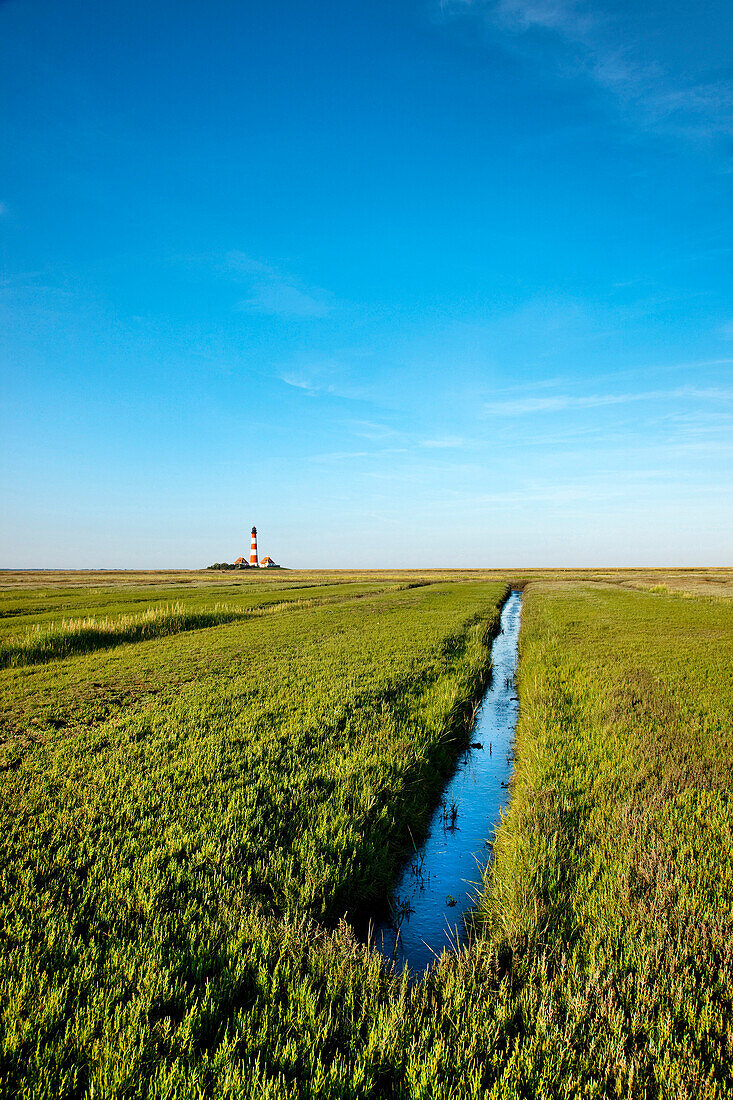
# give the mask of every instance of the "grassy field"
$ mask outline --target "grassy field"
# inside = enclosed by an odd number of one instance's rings
[[[0,604],[3,704],[0,785],[2,892],[0,900],[0,1092],[36,1097],[732,1097],[730,1014],[733,1007],[733,677],[733,573],[721,570],[631,571],[341,574],[199,574],[61,576],[7,574]],[[463,742],[488,673],[488,648],[508,581],[527,583],[521,640],[516,780],[476,918],[471,945],[413,984],[392,975],[351,929],[385,900],[401,861],[419,836]]]

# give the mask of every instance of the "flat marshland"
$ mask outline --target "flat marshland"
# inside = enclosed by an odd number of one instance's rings
[[[0,952],[0,1094],[33,1097],[733,1097],[733,583],[731,570],[266,574],[4,574],[0,626],[3,731],[0,746]],[[352,931],[383,906],[405,857],[419,840],[470,729],[471,716],[489,676],[489,647],[509,583],[525,584],[520,650],[515,782],[465,950],[447,955],[419,981],[396,974]]]

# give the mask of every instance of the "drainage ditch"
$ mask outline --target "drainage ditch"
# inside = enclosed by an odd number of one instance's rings
[[[515,679],[517,665],[522,591],[512,590],[501,611],[501,630],[491,647],[492,671],[490,683],[479,708],[470,737],[471,742],[458,765],[431,820],[427,836],[406,865],[393,893],[390,918],[374,926],[372,945],[401,970],[408,966],[412,974],[425,971],[445,949],[452,950],[466,941],[464,917],[475,906],[483,871],[489,862],[492,838],[508,802],[518,704]]]

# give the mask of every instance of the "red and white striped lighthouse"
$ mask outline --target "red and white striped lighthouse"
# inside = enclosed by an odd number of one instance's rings
[[[259,563],[258,560],[257,537],[257,529],[253,526],[251,533],[250,566],[257,567]]]

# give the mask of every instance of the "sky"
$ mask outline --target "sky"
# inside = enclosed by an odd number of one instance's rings
[[[104,0],[0,0],[2,475],[0,567],[196,568],[248,554],[249,528],[258,526],[261,552],[290,567],[733,565],[733,16],[728,0],[269,0]]]

